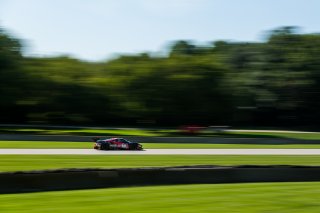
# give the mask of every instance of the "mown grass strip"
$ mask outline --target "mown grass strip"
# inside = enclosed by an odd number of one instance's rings
[[[137,167],[159,167],[170,166],[193,165],[315,165],[320,166],[320,156],[266,156],[262,155],[256,156],[226,156],[204,155],[153,155],[140,156],[124,155],[119,156],[73,155],[0,155],[0,172],[11,171],[18,171],[37,170],[50,169],[73,168],[114,168]]]
[[[173,136],[171,137],[180,136],[189,136],[184,134],[178,129],[160,129],[158,130],[133,128],[105,129],[96,129],[88,128],[78,129],[40,128],[35,128],[1,127],[0,129],[0,133],[28,134],[35,134],[58,135],[80,135],[95,136],[99,135],[106,136],[145,136],[156,137]],[[246,131],[233,131],[231,130],[219,132],[207,130],[203,130],[192,136],[215,137],[245,138],[286,138],[290,139],[313,140],[320,140],[320,132],[282,132],[276,131],[272,132],[256,131],[258,132]]]
[[[292,139],[311,140],[320,140],[320,133],[305,133],[285,132],[247,132],[245,131],[241,132],[237,132],[229,131],[225,133],[224,134],[224,135],[232,137],[236,137],[241,138],[245,137],[254,138],[285,138]]]
[[[43,129],[37,128],[39,129],[31,128],[0,128],[0,132],[3,133],[27,134],[34,134],[55,135],[83,135],[94,136],[98,135],[113,136],[163,136],[167,135],[170,131],[166,132],[159,131],[155,131],[139,129]]]
[[[93,142],[67,142],[39,141],[0,141],[0,147],[1,149],[8,148],[17,148],[26,149],[30,148],[34,149],[39,148],[44,149],[49,148],[47,149],[54,148],[58,148],[69,149],[67,148],[74,149],[85,149],[92,148],[93,146]]]
[[[305,212],[312,213],[316,213],[320,212],[320,182],[301,182],[299,183],[266,183],[244,184],[219,184],[164,186],[140,187],[121,188],[52,192],[48,192],[0,195],[0,202],[1,212],[12,213],[24,212],[25,213],[41,213],[45,212],[50,213],[62,212],[75,213],[82,213],[93,212],[97,213],[112,212],[129,212],[133,213],[148,212],[177,212],[175,213],[190,212],[206,213],[211,212],[230,212],[245,213],[268,212],[297,213]]]
[[[276,144],[272,145],[258,144],[212,144],[190,143],[142,143],[145,149],[225,149],[229,148],[250,149],[266,149],[264,148],[271,149],[320,149],[320,144]],[[25,149],[30,148],[34,149],[37,148],[41,149],[46,148],[50,149],[51,148],[61,148],[66,149],[70,148],[79,149],[91,149],[93,146],[93,142],[69,142],[35,141],[0,141],[0,148],[21,148]]]

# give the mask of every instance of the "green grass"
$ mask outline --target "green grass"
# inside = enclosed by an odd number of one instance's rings
[[[320,140],[320,133],[305,133],[277,132],[235,132],[229,131],[223,134],[223,135],[235,137],[239,137],[241,138],[246,137],[253,138],[257,137],[258,138],[282,138],[308,140]]]
[[[61,135],[72,135],[103,136],[148,136],[152,137],[177,136],[187,136],[182,134],[180,130],[176,129],[151,130],[151,129],[128,128],[116,129],[93,129],[89,128],[77,129],[40,128],[32,128],[4,127],[0,127],[0,133],[31,134]],[[233,130],[222,132],[214,132],[206,130],[202,130],[196,135],[191,136],[216,137],[255,138],[287,138],[292,139],[315,140],[320,140],[320,133],[305,133],[283,132],[253,132],[247,131],[241,132],[231,131]]]
[[[9,171],[16,171],[39,170],[48,169],[71,168],[108,168],[143,167],[157,167],[170,166],[193,165],[275,165],[320,165],[320,156],[317,155],[313,156],[272,156],[262,155],[256,156],[252,155],[244,156],[232,156],[198,155],[140,155],[142,156],[126,155],[111,156],[105,155],[0,155],[0,172]]]
[[[225,149],[229,148],[250,149],[252,148],[257,149],[261,148],[276,149],[295,149],[299,148],[304,149],[313,149],[317,148],[320,149],[320,144],[277,144],[273,145],[255,144],[212,144],[190,143],[141,143],[145,149]],[[93,147],[93,142],[69,142],[35,141],[0,141],[0,148],[39,148],[43,149],[49,148],[80,149],[89,149]]]
[[[320,144],[277,144],[273,145],[255,144],[201,144],[191,143],[193,144],[187,143],[144,143],[143,146],[144,148],[148,149],[229,149],[233,148],[240,149],[318,149],[320,148]]]
[[[292,183],[267,183],[233,184],[220,184],[161,186],[118,188],[87,190],[33,193],[21,194],[4,194],[0,195],[0,208],[1,212],[10,213],[16,213],[20,212],[29,213],[58,213],[62,212],[75,213],[83,213],[92,212],[96,213],[115,212],[128,212],[133,213],[148,212],[161,213],[165,212],[186,213],[191,213],[195,212],[200,213],[216,212],[237,213],[300,213],[305,212],[312,213],[316,213],[320,212],[320,182],[294,182]]]
[[[38,141],[0,141],[0,148],[25,148],[23,149],[32,148],[32,149],[39,148],[44,149],[49,148],[47,149],[54,148],[60,148],[69,149],[67,148],[74,149],[85,149],[92,148],[93,146],[93,142],[66,142]]]
[[[35,134],[56,135],[82,135],[95,136],[99,135],[110,136],[165,136],[167,133],[160,131],[156,131],[137,129],[45,129],[25,128],[0,128],[0,132],[2,133],[29,134]]]

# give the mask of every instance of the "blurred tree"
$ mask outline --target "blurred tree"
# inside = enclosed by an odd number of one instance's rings
[[[197,47],[189,42],[190,41],[186,41],[180,40],[182,41],[178,41],[173,44],[170,50],[170,56],[193,55],[197,53]]]
[[[21,50],[21,45],[19,41],[11,36],[5,32],[0,28],[0,95],[1,99],[0,104],[0,122],[18,122],[23,120],[22,110],[16,102],[22,97],[25,84],[25,76],[21,69],[20,63],[22,59]]]
[[[116,124],[134,124],[138,120],[154,120],[159,125],[201,124],[276,125],[319,125],[320,115],[319,111],[320,103],[320,34],[299,34],[296,27],[283,27],[272,31],[265,42],[237,42],[217,41],[207,45],[196,45],[189,41],[177,41],[172,44],[167,57],[154,57],[145,53],[127,56],[123,55],[109,61],[94,63],[86,62],[66,56],[46,58],[22,57],[20,41],[0,30],[0,122],[31,122],[54,123],[93,124],[111,125]]]

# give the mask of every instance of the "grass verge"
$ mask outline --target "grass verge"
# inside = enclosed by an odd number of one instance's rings
[[[145,149],[226,149],[230,148],[247,149],[260,149],[258,148],[265,149],[320,149],[320,144],[274,144],[270,145],[262,144],[216,144],[186,143],[141,143]],[[7,148],[17,148],[26,149],[30,148],[34,149],[38,148],[45,149],[55,148],[72,149],[91,149],[93,146],[93,142],[69,142],[35,141],[0,141],[0,149]]]
[[[20,171],[35,170],[69,168],[112,168],[145,167],[181,166],[182,165],[315,165],[320,166],[320,156],[292,156],[294,155],[286,156],[277,156],[255,155],[241,156],[233,155],[229,156],[203,155],[155,155],[137,156],[123,155],[119,156],[81,155],[0,155],[0,172],[11,171]]]
[[[306,133],[286,132],[252,132],[248,131],[248,132],[245,131],[241,132],[237,132],[229,131],[223,134],[224,135],[231,137],[244,138],[244,137],[253,138],[284,138],[291,139],[310,140],[320,140],[320,133]]]
[[[76,135],[95,136],[99,135],[106,136],[131,136],[160,137],[173,136],[171,137],[180,136],[189,136],[184,134],[178,129],[150,129],[128,128],[111,129],[87,128],[68,129],[56,128],[34,128],[4,127],[0,127],[0,133],[13,134],[29,134],[56,135]],[[258,131],[234,131],[230,130],[221,132],[212,131],[208,130],[204,130],[197,132],[199,133],[191,136],[208,137],[217,137],[240,138],[285,138],[290,139],[313,140],[320,140],[320,132],[282,132],[276,131],[272,132]]]
[[[94,213],[115,212],[130,212],[134,213],[143,212],[174,212],[178,213],[185,212],[235,212],[239,213],[268,212],[297,213],[303,212],[314,213],[320,212],[320,182],[301,182],[299,183],[265,183],[243,184],[219,184],[163,186],[120,188],[88,190],[35,193],[0,195],[0,204],[2,212],[11,213],[24,212],[41,213],[45,212],[50,213],[62,212],[75,213],[96,212]]]

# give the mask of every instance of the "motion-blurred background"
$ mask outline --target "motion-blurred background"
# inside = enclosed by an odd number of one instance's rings
[[[238,2],[232,1],[187,0],[157,1],[65,1],[33,0],[29,1],[7,0],[0,0],[0,123],[96,125],[139,125],[168,126],[188,124],[207,125],[262,126],[302,128],[316,129],[320,123],[320,39],[317,10],[320,6],[318,1],[285,0],[281,1],[263,1],[243,0]]]

